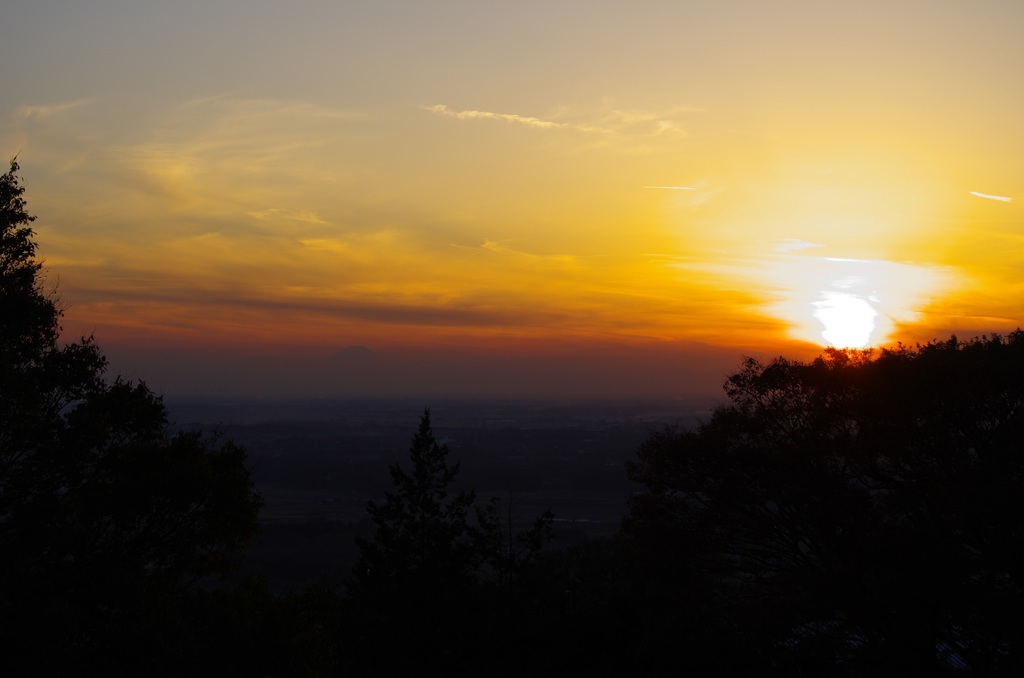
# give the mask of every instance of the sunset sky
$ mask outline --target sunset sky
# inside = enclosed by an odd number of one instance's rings
[[[0,24],[0,146],[7,159],[17,155],[48,276],[68,306],[64,326],[70,337],[93,333],[117,370],[172,394],[689,394],[713,391],[744,355],[810,357],[829,343],[879,345],[1014,330],[1024,315],[1024,3],[1012,0],[587,2],[317,2],[15,0],[5,3]]]

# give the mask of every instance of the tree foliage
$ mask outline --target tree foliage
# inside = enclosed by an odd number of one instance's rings
[[[554,514],[550,509],[534,519],[529,528],[515,529],[514,498],[510,493],[503,514],[501,498],[495,496],[482,508],[476,507],[477,525],[475,540],[484,574],[504,595],[513,594],[520,581],[536,563],[545,546],[554,538],[553,528]]]
[[[781,674],[814,660],[828,672],[919,674],[961,670],[1019,673],[1024,652],[1024,628],[1016,611],[1024,601],[1024,485],[1024,331],[1006,337],[994,336],[864,352],[829,350],[809,364],[780,358],[766,364],[750,359],[725,384],[729,401],[696,430],[665,429],[648,437],[628,472],[647,489],[633,497],[627,527],[639,550],[652,590],[717,619],[744,655],[771,662]]]
[[[362,555],[355,568],[350,586],[355,591],[368,591],[377,596],[415,596],[462,587],[470,581],[476,565],[469,514],[475,500],[475,492],[463,491],[449,498],[450,486],[458,474],[460,464],[448,462],[449,449],[434,438],[428,409],[423,415],[409,451],[411,469],[407,472],[397,462],[389,468],[394,490],[386,493],[383,503],[369,502],[367,509],[376,529],[372,539],[356,538]]]
[[[359,640],[349,667],[351,673],[373,675],[439,671],[462,673],[476,666],[511,636],[513,624],[522,617],[513,613],[512,594],[522,594],[522,583],[551,535],[552,514],[547,512],[526,529],[515,529],[510,515],[503,521],[499,499],[494,498],[482,507],[476,505],[475,491],[453,489],[461,464],[449,462],[450,449],[435,438],[428,408],[423,414],[409,450],[408,467],[395,463],[389,468],[393,487],[381,502],[369,502],[367,509],[375,530],[370,537],[356,537],[361,555],[348,582],[349,599],[357,620]],[[395,640],[401,639],[403,652],[394,652]]]
[[[9,171],[0,177],[0,636],[7,645],[5,658],[25,657],[36,668],[58,669],[63,661],[116,663],[136,640],[152,640],[159,605],[203,576],[227,573],[238,564],[242,547],[254,532],[261,499],[255,494],[242,448],[193,432],[170,433],[163,401],[142,383],[104,379],[106,360],[92,338],[60,344],[62,312],[54,291],[46,291],[17,164],[12,160]]]

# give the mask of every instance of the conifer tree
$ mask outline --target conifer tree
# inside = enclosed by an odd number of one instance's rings
[[[438,443],[431,429],[430,413],[428,408],[421,417],[419,428],[412,441],[409,454],[411,468],[407,471],[397,462],[389,468],[394,489],[386,494],[383,503],[369,502],[368,511],[376,528],[372,539],[356,538],[362,554],[355,568],[350,587],[354,592],[389,598],[400,596],[407,599],[462,586],[470,582],[476,565],[468,515],[476,497],[472,491],[463,491],[449,498],[450,487],[459,472],[459,463],[449,464],[448,447]]]

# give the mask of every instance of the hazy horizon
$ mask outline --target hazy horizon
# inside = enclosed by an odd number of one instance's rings
[[[179,397],[225,396],[266,398],[339,397],[442,397],[479,398],[501,397],[541,399],[562,398],[714,398],[720,396],[725,378],[739,369],[743,354],[727,349],[693,345],[653,348],[584,346],[582,351],[573,352],[569,346],[511,353],[443,347],[368,349],[357,356],[346,355],[346,350],[290,353],[253,350],[201,352],[189,347],[180,349],[107,346],[100,342],[110,361],[109,374],[142,381],[164,395]]]

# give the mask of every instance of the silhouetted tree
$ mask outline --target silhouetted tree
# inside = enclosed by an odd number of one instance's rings
[[[724,631],[706,650],[719,653],[722,662],[745,662],[788,675],[814,665],[816,674],[871,675],[916,675],[958,671],[1019,673],[1024,666],[1024,625],[1016,611],[1024,601],[1024,485],[1024,333],[1018,330],[1009,336],[949,341],[870,352],[829,350],[809,364],[780,358],[765,364],[750,359],[725,384],[730,401],[695,431],[669,429],[649,436],[628,472],[648,489],[632,498],[627,528],[640,554],[652,600],[670,600],[673,608],[691,610],[677,621],[704,617]]]
[[[476,509],[477,525],[474,529],[474,539],[482,565],[495,585],[506,595],[513,593],[517,583],[531,566],[535,564],[543,549],[554,537],[552,526],[554,514],[549,510],[535,519],[529,528],[519,530],[515,527],[513,498],[510,493],[503,517],[500,497],[492,497],[485,507]]]
[[[449,499],[450,486],[458,474],[459,464],[448,463],[448,446],[439,444],[432,433],[428,409],[423,414],[409,452],[410,470],[406,472],[398,462],[389,468],[394,490],[386,493],[383,503],[368,502],[367,510],[375,526],[375,535],[370,539],[356,537],[361,555],[354,570],[350,588],[355,592],[371,592],[375,596],[408,598],[465,586],[471,579],[477,565],[468,516],[475,499],[473,491],[462,491]]]
[[[535,619],[523,611],[535,609],[542,576],[536,567],[544,544],[551,540],[553,515],[548,511],[525,530],[514,527],[511,515],[501,516],[500,500],[493,499],[483,507],[476,506],[474,491],[452,489],[461,465],[449,462],[449,448],[435,439],[428,408],[411,443],[408,468],[396,463],[390,467],[393,490],[386,493],[383,502],[369,502],[368,511],[374,526],[373,536],[356,538],[361,554],[349,581],[349,618],[358,637],[346,668],[353,674],[379,675],[408,671],[419,673],[438,671],[461,673],[494,659],[496,654],[514,651],[524,658],[523,648],[513,648],[513,640],[522,636],[518,623],[528,629]],[[496,675],[511,675],[512,662]]]
[[[169,433],[165,404],[142,383],[103,379],[106,361],[91,337],[66,345],[59,344],[62,313],[54,292],[45,290],[20,180],[15,161],[0,179],[0,635],[3,659],[13,669],[21,659],[36,673],[67,670],[72,661],[78,667],[131,667],[151,673],[162,673],[159,641],[176,594],[203,576],[228,573],[239,563],[241,550],[256,528],[261,499],[254,491],[242,448],[191,432]],[[180,649],[163,648],[173,657]]]
[[[429,409],[424,412],[409,451],[409,471],[396,462],[389,469],[394,488],[381,503],[370,501],[367,508],[376,531],[371,538],[355,538],[361,552],[348,584],[350,599],[360,618],[360,648],[362,665],[352,670],[370,675],[410,670],[427,672],[455,667],[461,651],[478,558],[468,517],[476,495],[468,490],[449,496],[460,465],[448,462],[449,449],[437,441],[432,432]],[[402,651],[395,652],[395,643],[401,643]]]

